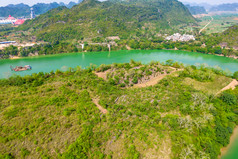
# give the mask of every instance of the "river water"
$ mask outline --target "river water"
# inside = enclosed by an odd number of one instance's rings
[[[135,50],[131,51],[124,51],[102,52],[78,53],[63,54],[42,56],[30,57],[23,58],[11,60],[12,59],[0,60],[0,78],[7,78],[15,74],[23,76],[29,74],[41,72],[48,72],[59,69],[64,71],[68,69],[68,67],[73,67],[80,66],[84,69],[92,63],[98,65],[102,64],[123,63],[128,62],[132,59],[136,61],[140,61],[143,63],[148,63],[153,60],[156,61],[164,62],[167,60],[171,59],[175,61],[181,62],[185,64],[195,65],[200,64],[206,64],[210,66],[218,66],[225,70],[229,70],[232,72],[238,71],[238,60],[233,59],[229,58],[212,55],[197,53],[181,51],[167,50],[147,50],[143,51],[139,50]],[[13,72],[10,70],[10,66],[23,66],[26,65],[31,65],[33,69],[29,71],[17,72]]]
[[[222,153],[221,159],[237,159],[238,157],[238,128],[237,126],[234,130],[234,131],[230,139],[230,144],[225,148],[223,148],[224,151]]]

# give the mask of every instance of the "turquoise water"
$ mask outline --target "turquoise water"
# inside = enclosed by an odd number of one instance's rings
[[[221,157],[221,159],[238,159],[238,132],[235,137],[234,142],[233,140],[231,145],[230,145],[228,150],[227,150],[226,154]]]
[[[225,70],[229,70],[232,72],[238,71],[238,60],[233,59],[229,58],[211,55],[196,53],[182,51],[166,50],[147,50],[143,51],[139,50],[135,50],[131,51],[126,51],[104,52],[77,53],[63,54],[54,55],[31,57],[23,58],[11,60],[9,59],[4,60],[0,60],[0,78],[7,78],[15,74],[24,76],[24,75],[41,72],[48,72],[59,69],[65,71],[69,67],[73,67],[80,66],[84,68],[88,66],[92,63],[98,65],[102,64],[121,63],[129,62],[132,59],[136,61],[140,61],[143,63],[148,63],[153,60],[156,61],[164,62],[167,60],[171,59],[175,61],[181,62],[185,64],[193,64],[191,65],[200,64],[206,64],[210,66],[218,66]],[[18,72],[14,72],[10,70],[10,64],[14,67],[17,66],[32,65],[33,69],[29,71]]]

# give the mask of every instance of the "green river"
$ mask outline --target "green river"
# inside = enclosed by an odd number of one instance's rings
[[[102,64],[121,63],[129,62],[132,59],[136,61],[140,61],[143,63],[148,63],[153,60],[163,62],[170,59],[186,64],[194,65],[201,64],[206,64],[210,66],[218,66],[225,70],[229,70],[232,72],[238,71],[238,60],[233,59],[229,58],[212,55],[197,53],[187,52],[183,51],[165,50],[147,50],[143,51],[139,50],[135,50],[131,51],[126,51],[104,52],[77,53],[63,54],[51,55],[43,56],[29,57],[11,60],[12,59],[0,60],[0,78],[7,78],[15,74],[23,76],[29,74],[41,72],[48,72],[59,69],[64,71],[68,69],[68,67],[73,67],[80,66],[84,68],[88,66],[92,63],[98,65]],[[33,69],[29,71],[17,72],[13,72],[10,70],[10,66],[23,66],[26,65],[31,65]]]
[[[80,67],[85,68],[91,64],[95,64],[98,66],[102,64],[123,63],[128,62],[132,59],[136,61],[140,61],[143,63],[148,63],[152,61],[152,60],[157,61],[164,62],[170,59],[186,64],[194,65],[205,64],[209,66],[216,67],[218,66],[224,70],[228,70],[232,72],[238,71],[238,60],[233,59],[229,58],[212,55],[197,53],[181,51],[165,50],[147,50],[143,51],[139,50],[134,50],[132,51],[124,51],[102,52],[79,53],[63,54],[54,55],[31,57],[23,58],[11,60],[9,59],[4,60],[0,60],[0,78],[7,78],[15,74],[23,76],[34,73],[43,72],[48,72],[59,69],[64,71],[71,67],[82,66]],[[231,147],[227,152],[221,159],[232,159],[238,156],[238,136],[237,136]],[[17,72],[13,72],[10,70],[10,66],[23,66],[26,65],[31,65],[33,69],[29,71]]]
[[[232,137],[231,136],[231,140],[232,140],[230,145],[228,145],[227,150],[221,158],[222,159],[237,159],[238,157],[238,126],[234,131],[234,133]]]

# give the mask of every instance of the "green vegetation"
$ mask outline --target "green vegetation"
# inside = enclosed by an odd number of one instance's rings
[[[8,17],[10,15],[14,17],[21,17],[23,16],[30,17],[31,8],[33,8],[36,15],[39,15],[45,13],[50,10],[58,7],[64,5],[62,6],[66,6],[70,8],[74,5],[77,3],[73,3],[69,5],[62,4],[64,3],[59,4],[55,2],[52,3],[47,4],[45,3],[38,3],[32,6],[27,5],[22,3],[20,4],[15,4],[17,5],[11,4],[9,5],[4,7],[0,7],[0,17]]]
[[[148,1],[140,0],[127,1],[113,0],[102,2],[95,0],[84,0],[82,3],[70,9],[63,6],[53,9],[33,20],[29,20],[23,25],[15,29],[8,27],[0,27],[1,41],[14,40],[20,43],[25,42],[38,42],[42,44],[29,47],[18,48],[16,55],[15,48],[11,46],[0,51],[0,58],[7,58],[17,55],[23,57],[28,56],[75,52],[88,51],[86,52],[97,51],[108,51],[107,43],[111,45],[110,50],[142,49],[140,50],[151,49],[175,49],[194,52],[207,53],[228,56],[226,57],[238,56],[237,45],[238,38],[236,20],[233,19],[238,15],[221,15],[213,16],[214,20],[209,26],[207,30],[198,35],[199,27],[195,25],[191,31],[191,23],[197,23],[187,9],[179,2],[164,0],[152,0]],[[183,34],[187,33],[196,35],[196,41],[180,42],[165,41],[166,34],[172,34],[178,32]],[[210,17],[202,17],[199,25],[203,26],[208,23],[211,19]],[[223,33],[213,33],[210,27],[213,27]],[[117,36],[117,40],[110,40],[110,36]],[[83,51],[80,44],[85,44]],[[220,27],[220,30],[215,27]],[[188,33],[186,29],[189,29]],[[207,35],[206,33],[212,33]]]
[[[17,29],[20,30],[31,30],[33,34],[37,36],[37,40],[43,40],[48,42],[52,42],[57,40],[61,41],[74,40],[90,39],[98,37],[119,36],[124,39],[130,37],[150,37],[155,35],[159,32],[166,30],[177,30],[182,26],[186,26],[190,23],[196,23],[195,19],[191,15],[186,7],[180,2],[173,0],[136,0],[130,1],[112,0],[101,2],[94,0],[84,0],[82,3],[70,9],[63,7],[59,7],[48,12],[36,18],[36,19],[27,21]]]
[[[189,77],[184,79],[184,84],[186,84],[190,85],[196,89],[202,91],[202,92],[206,92],[210,94],[215,94],[220,91],[220,90],[228,85],[232,80],[230,78],[223,76],[218,75],[214,75],[214,77],[213,78],[217,80],[209,81],[204,81],[202,82],[195,79],[189,78]]]
[[[235,37],[231,39],[237,38],[236,34],[236,30],[233,28],[237,28],[235,25],[234,27],[221,34],[202,35],[197,37],[196,41],[182,42],[165,41],[162,37],[158,38],[154,37],[152,40],[142,39],[138,40],[134,39],[122,40],[116,40],[115,44],[110,47],[112,51],[121,50],[125,50],[129,49],[152,50],[159,49],[157,50],[164,49],[176,49],[186,51],[203,53],[208,54],[208,53],[216,55],[223,55],[228,57],[233,56],[238,56],[238,50],[234,50],[233,47],[238,45],[236,41],[231,40],[227,37]],[[84,43],[85,45],[84,50],[78,43],[66,42],[62,42],[56,41],[53,43],[46,43],[38,45],[27,47],[23,47],[19,48],[12,46],[7,47],[0,51],[0,58],[9,58],[10,55],[23,57],[35,55],[44,55],[64,53],[81,52],[83,51],[90,52],[109,51],[109,48],[104,44],[100,42],[94,44],[90,43]],[[223,46],[223,48],[219,45],[224,42],[227,43],[226,47]]]
[[[101,66],[96,69],[92,66],[84,70],[80,68],[70,69],[65,72],[58,71],[49,73],[40,73],[22,77],[18,76],[0,80],[0,158],[81,158],[144,158],[152,156],[156,158],[184,158],[184,156],[192,158],[217,158],[220,152],[220,148],[227,145],[233,129],[238,123],[238,88],[226,91],[217,96],[205,90],[201,91],[183,81],[188,78],[200,82],[212,82],[217,85],[222,81],[217,81],[217,77],[222,79],[231,80],[229,76],[225,76],[223,71],[209,68],[191,66],[185,67],[169,61],[164,65],[155,62],[148,65],[142,65],[137,62],[132,61],[128,64],[115,64],[107,66]],[[140,65],[145,68],[145,73],[152,66],[159,66],[163,69],[167,67],[184,67],[184,71],[180,71],[178,76],[169,75],[154,86],[143,88],[126,88],[122,89],[117,85],[96,76],[93,72],[110,70],[112,66],[117,70],[129,70]],[[100,98],[99,105],[108,110],[108,114],[101,113],[92,99]],[[117,73],[118,78],[122,80],[123,74]],[[210,74],[211,77],[206,76],[199,78],[204,74]]]
[[[181,66],[177,63],[172,64],[167,66],[164,66],[158,62],[153,62],[153,61],[148,65],[144,65],[140,63],[134,62],[136,61],[131,60],[131,64],[128,63],[122,64],[104,65],[102,65],[96,69],[96,72],[103,72],[105,79],[107,79],[111,84],[118,85],[121,87],[129,87],[135,85],[133,84],[143,83],[149,80],[154,77],[166,74],[169,74],[174,69],[170,66],[175,66],[182,67],[182,64]]]
[[[0,17],[8,17],[10,15],[18,17],[23,16],[29,16],[30,14],[30,6],[23,4],[19,4],[17,5],[9,5],[4,7],[0,7]]]
[[[220,15],[212,15],[213,19],[214,19],[207,27],[205,32],[206,34],[217,33],[221,33],[228,29],[230,27],[234,25],[237,25],[238,22],[236,18],[238,17],[238,14],[222,14]],[[204,17],[198,18],[200,27],[198,28],[202,29],[207,23],[211,21],[211,17],[210,16],[206,16]]]
[[[221,34],[220,33],[219,38],[223,39],[222,40],[222,42],[227,42],[228,44],[228,46],[238,46],[238,25],[235,25],[231,27],[225,31]]]

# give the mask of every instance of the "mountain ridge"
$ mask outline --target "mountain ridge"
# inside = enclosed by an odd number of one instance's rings
[[[6,6],[2,7],[0,7],[0,17],[9,17],[7,16],[11,15],[15,17],[28,16],[30,15],[30,9],[33,8],[36,15],[39,15],[45,13],[50,10],[61,6],[66,6],[67,8],[71,8],[75,5],[81,2],[81,0],[79,0],[79,2],[78,3],[72,2],[72,1],[67,4],[63,3],[64,2],[56,3],[58,2],[46,3],[39,3],[35,4],[32,6],[22,3],[16,4],[10,4]]]
[[[101,2],[96,0],[85,0],[81,3],[68,10],[64,9],[56,14],[52,15],[48,18],[42,15],[31,21],[28,21],[23,25],[18,28],[26,30],[34,27],[34,33],[38,38],[39,40],[52,41],[53,39],[62,40],[89,38],[100,36],[106,37],[107,36],[116,36],[127,37],[141,34],[150,33],[154,34],[164,29],[171,28],[181,25],[187,25],[190,23],[196,23],[196,21],[186,7],[182,3],[175,0],[170,1],[168,0],[157,0],[143,1],[145,0],[123,1],[113,0]],[[45,14],[50,14],[51,11]],[[64,23],[57,23],[62,22]]]

